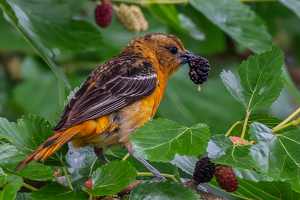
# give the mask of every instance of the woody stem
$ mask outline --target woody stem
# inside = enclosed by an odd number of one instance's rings
[[[168,174],[164,174],[162,173],[161,175],[166,178],[169,178],[173,180],[174,182],[178,183],[178,182],[174,175]],[[138,172],[138,174],[137,172],[138,176],[154,176],[154,174],[149,172]]]

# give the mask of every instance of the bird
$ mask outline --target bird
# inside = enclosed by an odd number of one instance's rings
[[[15,171],[22,167],[24,167],[33,160],[43,162],[66,143],[71,142],[74,147],[78,148],[93,144],[95,155],[105,163],[109,162],[104,153],[107,149],[119,146],[125,147],[129,154],[134,157],[152,172],[154,176],[154,180],[165,180],[161,173],[142,158],[134,155],[134,150],[130,142],[129,137],[132,133],[136,132],[138,128],[153,118],[165,92],[167,81],[178,69],[189,61],[189,59],[198,56],[185,49],[180,39],[174,35],[159,33],[151,33],[134,39],[118,54],[91,72],[85,81],[66,106],[61,115],[60,120],[53,130],[54,134],[49,138],[27,157],[16,166]]]

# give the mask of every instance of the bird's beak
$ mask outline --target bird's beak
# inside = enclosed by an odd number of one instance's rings
[[[189,63],[187,62],[191,59],[189,58],[199,57],[199,56],[193,53],[188,51],[187,49],[186,52],[187,53],[185,53],[180,56],[181,60],[180,64],[184,64]]]

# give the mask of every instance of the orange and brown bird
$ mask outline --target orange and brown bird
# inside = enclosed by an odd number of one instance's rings
[[[125,146],[130,155],[134,156],[132,147],[129,140],[129,136],[145,123],[153,118],[162,98],[166,88],[167,79],[192,57],[196,55],[187,51],[180,40],[176,36],[159,33],[152,33],[135,39],[128,45],[124,48],[120,54],[112,58],[93,71],[65,108],[62,114],[59,122],[53,130],[54,134],[42,144],[16,167],[14,171],[34,160],[43,162],[51,155],[66,143],[71,141],[73,146],[78,148],[93,144],[96,155],[104,162],[109,162],[103,153],[106,149],[118,146]],[[146,166],[155,176],[155,180],[165,179],[156,169],[140,157],[134,157]]]

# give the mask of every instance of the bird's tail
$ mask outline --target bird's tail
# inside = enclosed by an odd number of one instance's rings
[[[59,132],[55,134],[49,138],[42,144],[32,153],[29,156],[19,163],[19,165],[13,170],[16,171],[20,168],[29,164],[32,160],[44,162],[46,159],[54,153],[61,147],[66,143],[70,141],[79,131],[75,131],[71,132],[67,131]]]

